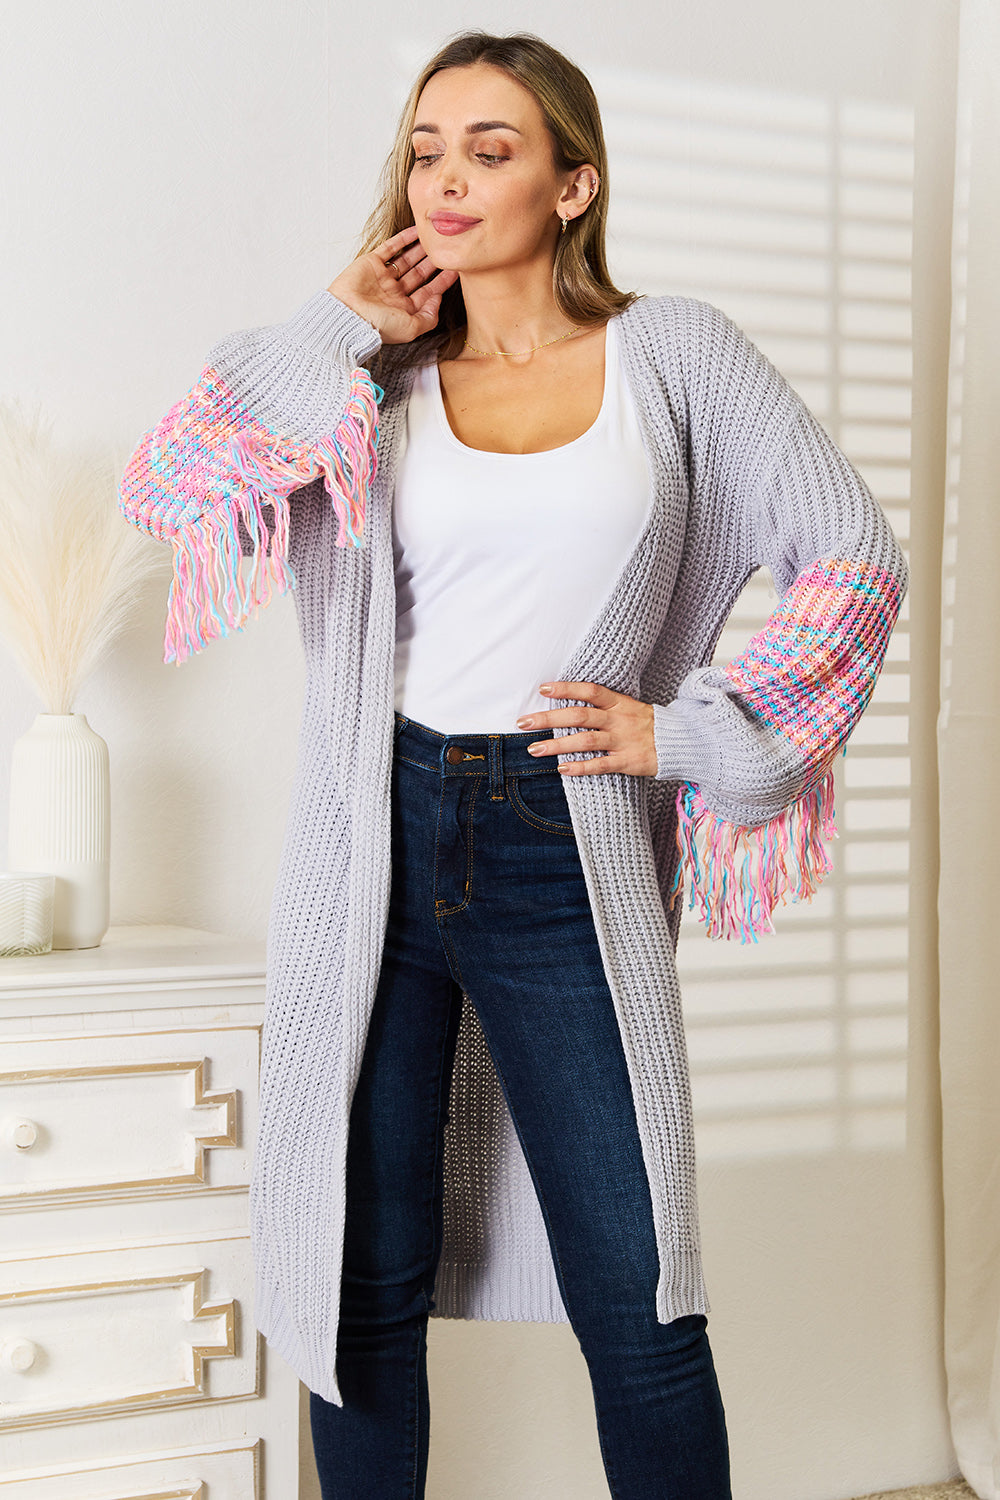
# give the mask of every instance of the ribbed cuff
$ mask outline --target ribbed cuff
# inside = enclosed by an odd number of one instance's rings
[[[677,699],[666,705],[654,704],[654,736],[657,760],[656,780],[687,780],[699,786],[717,787],[721,778],[721,750],[717,741],[706,742],[704,735],[694,733]]]
[[[374,326],[324,288],[312,295],[281,327],[290,340],[350,368],[360,367],[381,347],[381,338]]]
[[[658,767],[655,779],[687,782],[699,789],[704,801],[717,818],[745,828],[758,827],[776,817],[800,797],[806,773],[795,747],[774,730],[759,724],[743,738],[735,740],[731,729],[706,713],[706,703],[693,697],[676,699],[666,705],[654,704],[654,733]]]

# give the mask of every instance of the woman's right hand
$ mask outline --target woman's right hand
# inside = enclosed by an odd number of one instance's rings
[[[416,226],[410,226],[356,259],[329,285],[328,291],[378,329],[383,344],[406,343],[436,327],[442,294],[458,279],[459,273],[453,270],[436,270],[429,260],[419,240]]]

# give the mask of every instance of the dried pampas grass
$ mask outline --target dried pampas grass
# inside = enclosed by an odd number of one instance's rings
[[[0,631],[18,665],[52,714],[71,714],[78,688],[128,619],[147,580],[170,570],[168,550],[126,522],[117,507],[118,486],[126,457],[91,448],[58,446],[40,412],[25,416],[17,399],[0,403]]]

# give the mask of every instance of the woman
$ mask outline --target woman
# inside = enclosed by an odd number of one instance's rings
[[[271,914],[258,1138],[250,1193],[258,1326],[309,1386],[316,1460],[325,1496],[422,1496],[428,1455],[427,1315],[571,1321],[589,1366],[604,1466],[615,1497],[723,1500],[731,1494],[725,1421],[706,1330],[686,1052],[674,957],[683,871],[711,935],[757,939],[777,902],[809,895],[830,864],[821,837],[833,834],[832,762],[869,700],[907,584],[906,562],[874,497],[778,371],[720,309],[691,297],[645,297],[616,290],[603,257],[608,171],[596,99],[580,70],[538,38],[465,33],[442,47],[412,88],[362,254],[283,324],[234,333],[213,348],[195,386],[140,443],[122,479],[123,513],[175,548],[165,659],[181,661],[293,584],[307,670],[298,767]],[[764,629],[728,667],[708,665],[734,599],[757,566],[768,566],[782,598]]]

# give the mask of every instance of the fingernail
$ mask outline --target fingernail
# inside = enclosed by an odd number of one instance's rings
[[[531,727],[533,723],[533,720],[531,716],[519,718],[516,722],[518,727],[521,728],[526,728]]]
[[[527,747],[529,753],[535,755],[541,753],[543,747],[539,744],[534,744]]]
[[[553,685],[550,683],[545,683],[540,686],[540,691],[544,693],[549,693],[553,691]]]

